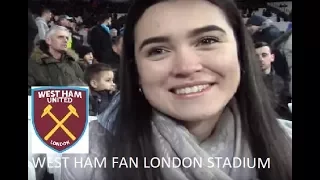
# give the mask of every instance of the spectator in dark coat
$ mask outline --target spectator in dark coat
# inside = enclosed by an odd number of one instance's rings
[[[289,111],[288,104],[291,100],[291,99],[288,86],[286,86],[286,82],[279,76],[277,75],[273,69],[272,64],[275,60],[275,56],[271,48],[267,43],[263,42],[258,42],[255,44],[256,52],[257,56],[258,56],[261,63],[261,67],[264,73],[264,81],[266,85],[270,92],[270,97],[272,100],[274,107],[280,118],[291,120],[291,112]]]
[[[77,62],[79,58],[77,54],[72,50],[67,48],[67,43],[70,33],[68,29],[64,27],[60,26],[55,26],[51,28],[47,34],[46,40],[40,40],[39,45],[34,49],[28,62],[28,91],[29,93],[32,86],[64,86],[81,81],[82,81],[83,77],[83,72],[81,68]]]
[[[103,15],[101,18],[101,23],[97,25],[89,32],[88,37],[88,42],[91,46],[94,52],[94,55],[96,59],[100,62],[107,64],[109,64],[110,57],[111,59],[113,55],[112,52],[112,48],[110,32],[111,18],[111,17],[108,13],[107,15]]]

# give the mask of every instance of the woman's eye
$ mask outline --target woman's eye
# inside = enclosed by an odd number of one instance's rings
[[[218,39],[213,37],[207,37],[202,39],[201,39],[199,43],[198,42],[197,46],[200,45],[210,45],[215,43],[218,42]]]
[[[163,49],[158,48],[154,48],[150,50],[149,50],[147,54],[149,55],[147,56],[150,56],[159,55],[164,53],[168,51]]]

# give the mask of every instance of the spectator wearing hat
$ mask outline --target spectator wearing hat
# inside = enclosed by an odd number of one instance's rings
[[[67,15],[61,15],[57,17],[57,19],[56,24],[60,26],[66,27],[68,30],[70,27],[70,21],[72,18]],[[69,50],[72,46],[72,38],[70,38],[68,39],[67,48],[69,48]],[[71,31],[70,33],[72,33]]]
[[[252,35],[254,42],[266,42],[269,44],[276,39],[281,36],[281,31],[275,26],[271,20],[261,16],[253,15],[247,20],[246,25],[248,30]]]
[[[80,58],[78,62],[83,71],[91,64],[95,64],[99,62],[94,58],[93,53],[93,51],[91,47],[87,46],[79,46],[76,50],[77,54],[78,52],[79,58]]]
[[[59,17],[58,15],[57,24],[58,25],[66,27],[70,27],[70,22],[72,19],[73,18],[67,15],[60,15]]]
[[[71,32],[71,37],[68,41],[67,47],[70,49],[74,49],[74,51],[77,47],[82,45],[83,41],[83,37],[81,35],[74,31],[74,29],[71,22],[75,20],[71,17],[67,15],[61,15],[58,17],[57,24],[58,25],[63,26],[70,30],[70,34]]]

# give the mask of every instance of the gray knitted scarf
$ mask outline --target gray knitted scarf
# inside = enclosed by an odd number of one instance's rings
[[[236,101],[233,99],[225,109],[220,118],[212,135],[202,142],[200,142],[182,125],[158,112],[154,112],[152,124],[153,130],[153,138],[157,156],[163,163],[160,165],[162,174],[165,180],[251,180],[256,179],[256,172],[255,168],[243,167],[248,163],[243,161],[244,157],[247,162],[249,157],[251,163],[248,164],[252,167],[252,155],[248,144],[242,133],[240,115]],[[233,164],[234,158],[238,158],[237,168],[234,168]],[[242,165],[238,168],[240,158]]]

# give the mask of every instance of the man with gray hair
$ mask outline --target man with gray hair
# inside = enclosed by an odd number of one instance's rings
[[[32,53],[30,59],[28,63],[28,94],[31,86],[64,86],[68,85],[72,83],[81,82],[83,78],[83,72],[76,60],[80,59],[77,54],[72,50],[67,48],[67,42],[70,37],[70,33],[68,29],[62,26],[53,26],[46,35],[45,40],[40,41],[39,46],[36,47]]]

